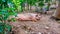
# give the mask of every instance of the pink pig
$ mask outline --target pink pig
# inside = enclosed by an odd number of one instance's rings
[[[30,20],[35,21],[40,20],[41,16],[37,15],[39,14],[29,13],[25,13],[27,14],[18,14],[16,18],[19,20],[25,21],[26,20]]]

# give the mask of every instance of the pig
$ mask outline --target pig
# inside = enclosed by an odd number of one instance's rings
[[[41,16],[37,14],[31,13],[28,13],[24,14],[18,14],[16,18],[17,18],[17,20],[27,21],[25,20],[29,21],[27,20],[31,21],[35,21],[40,20]]]

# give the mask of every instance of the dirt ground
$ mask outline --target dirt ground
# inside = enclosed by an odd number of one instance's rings
[[[43,14],[41,20],[37,21],[38,22],[30,21],[19,21],[12,23],[11,21],[11,25],[14,26],[15,26],[13,30],[14,32],[15,30],[14,34],[60,34],[60,23],[56,22],[54,19],[50,19],[50,17],[52,16],[48,15]]]

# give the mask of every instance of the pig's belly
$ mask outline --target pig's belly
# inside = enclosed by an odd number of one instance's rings
[[[18,18],[20,20],[33,20],[29,17],[24,17],[26,16]]]

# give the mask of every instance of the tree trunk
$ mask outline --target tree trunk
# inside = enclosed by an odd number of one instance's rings
[[[54,17],[58,19],[60,19],[60,0],[59,2],[56,13],[55,13]]]

